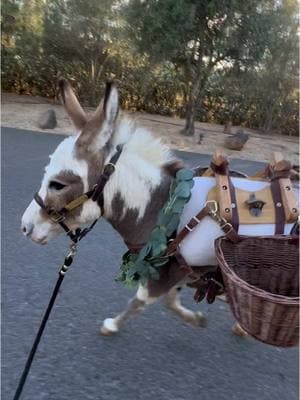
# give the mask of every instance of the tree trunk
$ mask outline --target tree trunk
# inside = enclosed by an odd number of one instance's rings
[[[204,88],[206,84],[208,77],[209,73],[209,69],[204,70],[202,63],[200,61],[196,72],[196,76],[193,80],[192,75],[193,74],[187,75],[187,82],[193,82],[190,87],[187,95],[186,114],[186,118],[185,127],[182,129],[181,134],[187,136],[193,136],[195,132],[195,128],[194,126],[196,107],[200,105],[202,101]]]
[[[182,129],[181,134],[187,136],[193,136],[195,132],[194,122],[195,120],[195,114],[197,105],[201,104],[203,96],[203,91],[209,76],[209,74],[212,69],[214,64],[210,62],[208,66],[205,67],[203,60],[203,49],[197,44],[194,50],[191,60],[189,60],[185,66],[185,77],[187,84],[188,90],[187,97],[186,112],[186,116],[185,127]],[[193,69],[192,65],[195,60],[196,51],[198,51],[198,59],[196,69]]]
[[[271,133],[272,129],[273,129],[274,119],[274,113],[275,105],[273,101],[268,108],[268,109],[266,113],[266,118],[264,124],[263,130],[267,133]]]
[[[186,118],[185,125],[181,132],[182,135],[189,136],[193,136],[195,131],[194,125],[195,113],[196,99],[192,92],[190,93],[187,100],[186,113]]]

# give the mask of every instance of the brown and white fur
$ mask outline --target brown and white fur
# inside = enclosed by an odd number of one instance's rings
[[[120,234],[126,242],[136,245],[145,243],[156,222],[158,212],[168,198],[170,184],[175,171],[182,165],[159,140],[154,138],[143,128],[136,127],[128,118],[118,118],[118,91],[114,85],[108,85],[104,99],[90,119],[86,116],[70,86],[65,80],[60,80],[60,87],[63,103],[77,131],[75,135],[64,140],[50,157],[50,162],[45,171],[39,193],[46,206],[59,210],[69,202],[94,186],[104,166],[115,152],[117,145],[123,144],[123,150],[117,164],[116,169],[104,189],[104,211],[102,217],[106,218]],[[44,244],[64,232],[59,225],[52,222],[33,199],[24,213],[22,220],[22,232],[36,243]],[[126,319],[141,311],[148,305],[156,301],[159,297],[150,297],[147,287],[140,286],[134,298],[130,301],[127,309],[114,318],[109,318],[104,321],[101,330],[102,334],[112,334],[118,331]],[[181,305],[177,287],[173,287],[163,298],[167,307],[181,317],[184,321],[196,326],[205,326],[205,319],[200,312],[195,313]],[[101,211],[96,202],[89,200],[66,219],[66,224],[73,229],[89,224],[101,215]],[[244,333],[239,329],[235,333]]]

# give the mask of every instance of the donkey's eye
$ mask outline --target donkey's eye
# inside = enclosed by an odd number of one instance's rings
[[[49,189],[56,190],[61,190],[66,187],[66,185],[61,183],[57,181],[50,181],[49,185]]]

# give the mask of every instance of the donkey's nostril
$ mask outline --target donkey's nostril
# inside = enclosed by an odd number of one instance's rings
[[[32,233],[34,225],[30,223],[31,224],[22,225],[21,230],[22,228],[22,232],[27,236],[28,236]]]

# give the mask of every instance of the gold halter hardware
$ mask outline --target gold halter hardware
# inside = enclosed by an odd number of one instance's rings
[[[82,195],[70,202],[64,207],[67,211],[71,211],[75,209],[80,206],[89,199],[87,195],[85,194]]]

